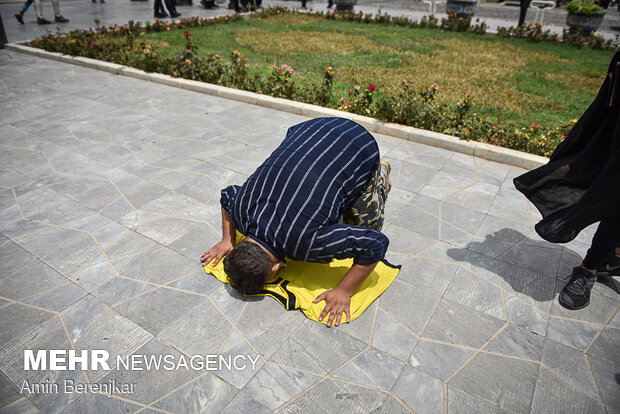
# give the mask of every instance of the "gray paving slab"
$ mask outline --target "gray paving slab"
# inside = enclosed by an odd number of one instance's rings
[[[258,358],[255,369],[205,371],[87,371],[90,380],[125,379],[140,384],[140,391],[127,399],[93,394],[63,398],[37,396],[42,411],[86,412],[98,408],[114,412],[134,411],[152,402],[144,411],[285,412],[445,412],[449,413],[550,412],[562,406],[551,399],[556,394],[583,411],[618,410],[618,294],[613,285],[596,284],[589,307],[576,313],[562,309],[556,303],[565,276],[587,251],[594,229],[587,229],[575,241],[560,247],[539,239],[532,228],[537,216],[510,182],[524,170],[377,134],[378,144],[393,166],[393,191],[388,202],[385,232],[391,240],[388,258],[404,265],[398,278],[359,319],[332,330],[308,320],[299,312],[287,312],[271,298],[245,298],[202,271],[197,258],[220,238],[219,188],[242,183],[264,157],[278,145],[289,127],[307,118],[210,96],[5,51],[0,52],[0,154],[0,381],[7,383],[7,398],[13,404],[2,412],[39,410],[29,399],[17,400],[16,390],[24,379],[39,381],[45,373],[22,370],[24,348],[53,349],[107,349],[111,355],[247,355]],[[148,18],[150,5],[111,1],[103,5],[62,4],[76,26],[100,13],[103,20],[130,13]],[[31,20],[22,28],[24,37],[39,29]]]
[[[536,363],[481,353],[476,356],[471,363],[462,369],[449,383],[455,387],[495,404],[501,409],[513,412],[529,412],[532,399],[534,395],[539,367]],[[491,368],[496,374],[488,375]]]

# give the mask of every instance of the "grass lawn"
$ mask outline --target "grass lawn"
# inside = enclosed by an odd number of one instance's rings
[[[438,100],[450,104],[456,103],[465,94],[473,95],[476,111],[497,120],[512,120],[521,125],[540,124],[550,127],[566,124],[571,119],[579,118],[594,98],[603,80],[613,52],[577,48],[562,44],[536,43],[518,39],[503,39],[495,37],[442,31],[437,29],[416,29],[384,25],[337,21],[300,14],[279,15],[191,29],[192,39],[203,56],[218,54],[227,59],[232,49],[237,49],[245,56],[252,70],[266,75],[274,64],[287,64],[295,69],[295,79],[298,84],[321,80],[325,67],[333,66],[335,70],[334,93],[342,95],[355,84],[376,84],[378,92],[396,90],[405,79],[420,88],[437,83],[440,89]],[[184,48],[185,40],[181,30],[143,35],[165,54],[172,54]]]

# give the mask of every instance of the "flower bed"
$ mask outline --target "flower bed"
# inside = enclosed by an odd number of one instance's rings
[[[77,30],[64,34],[51,34],[30,42],[31,46],[71,55],[77,55],[126,65],[150,72],[158,72],[172,76],[201,81],[338,109],[384,120],[457,136],[463,139],[486,142],[539,155],[549,155],[570,129],[572,122],[556,128],[547,128],[539,125],[521,126],[508,122],[496,123],[472,111],[472,97],[468,95],[450,105],[436,101],[439,85],[415,89],[407,79],[390,92],[380,91],[373,85],[353,85],[345,95],[341,96],[333,91],[335,68],[325,67],[321,81],[301,86],[296,81],[295,70],[286,64],[273,65],[266,76],[251,71],[243,55],[235,49],[231,52],[229,61],[216,54],[207,57],[201,56],[192,40],[191,29],[244,19],[244,16],[235,15],[209,19],[197,17],[182,20],[177,23],[156,21],[142,25],[130,21],[127,26],[114,25],[86,30]],[[440,28],[446,30],[485,34],[486,24],[452,16],[439,22],[434,16],[424,17],[420,22],[403,17],[394,18],[380,12],[375,15],[359,13],[315,13],[322,18],[412,27]],[[183,29],[186,44],[182,50],[171,56],[162,54],[156,41],[144,41],[142,34]],[[260,17],[298,12],[275,6],[254,15]],[[531,40],[562,41],[556,38],[541,39],[531,35]],[[525,37],[508,31],[499,35]]]

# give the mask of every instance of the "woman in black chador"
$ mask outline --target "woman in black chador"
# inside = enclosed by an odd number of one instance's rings
[[[514,179],[514,184],[540,211],[543,218],[536,226],[536,231],[541,237],[550,242],[563,243],[573,240],[581,230],[593,223],[600,222],[586,256],[580,266],[574,268],[570,280],[559,296],[560,304],[569,309],[580,309],[589,305],[591,289],[598,276],[620,275],[620,51],[613,58],[606,78],[596,98],[565,139],[552,154],[549,163]]]

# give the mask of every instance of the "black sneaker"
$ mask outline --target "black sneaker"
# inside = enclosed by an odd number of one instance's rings
[[[55,17],[55,22],[62,23],[66,23],[70,20],[60,15],[56,16]]]
[[[18,13],[14,15],[17,20],[20,24],[24,25],[23,15],[22,17],[21,13]]]
[[[584,308],[589,305],[590,299],[591,289],[596,282],[597,276],[580,267],[575,267],[573,270],[570,281],[568,283],[563,289],[558,298],[560,304],[567,309],[576,310]]]
[[[599,276],[607,277],[614,276],[620,276],[620,256],[615,254],[610,257],[607,263],[598,269],[597,274]]]
[[[37,17],[37,22],[39,25],[43,25],[50,24],[51,22],[44,18],[41,18]]]

